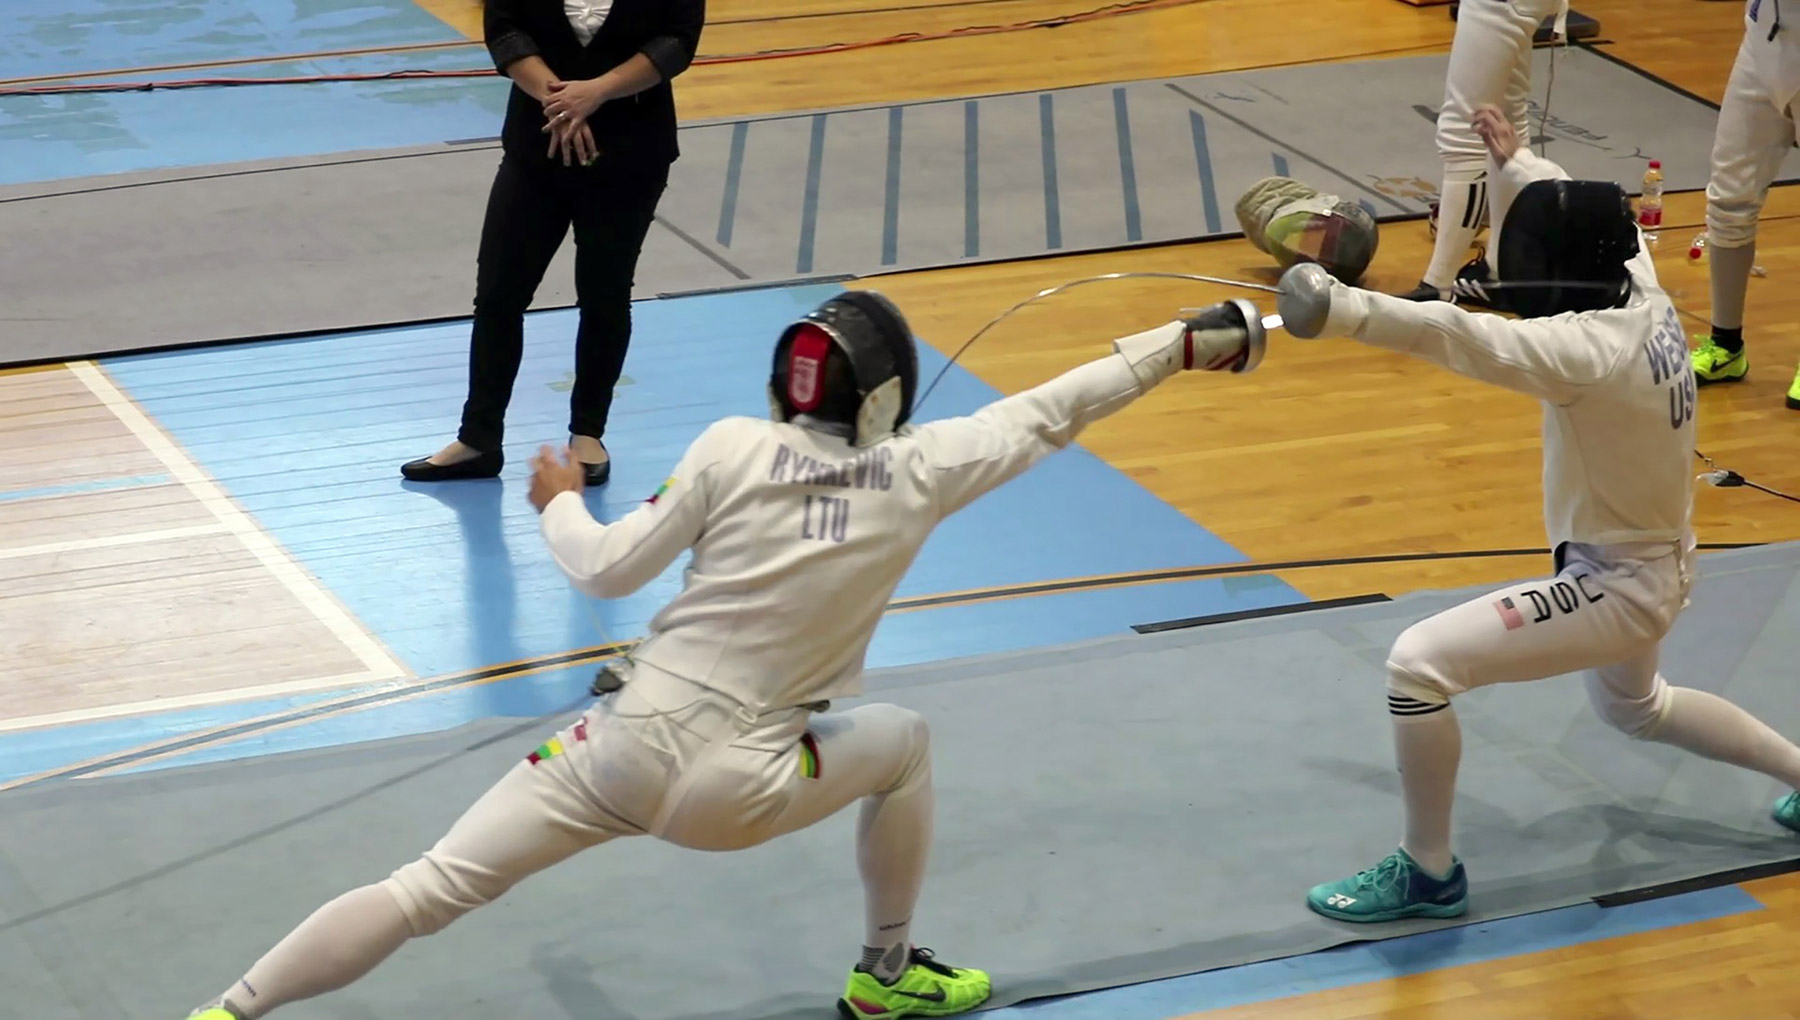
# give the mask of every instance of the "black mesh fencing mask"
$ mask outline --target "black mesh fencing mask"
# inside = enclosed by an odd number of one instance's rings
[[[770,389],[773,418],[786,422],[801,414],[853,427],[856,446],[870,446],[888,437],[909,420],[917,388],[918,358],[912,332],[896,305],[874,291],[846,291],[833,297],[784,330],[776,346]]]
[[[1630,281],[1626,265],[1639,251],[1638,236],[1628,196],[1617,183],[1596,181],[1539,180],[1522,189],[1509,208],[1498,239],[1498,275],[1506,308],[1523,317],[1541,317],[1620,306],[1629,294]]]

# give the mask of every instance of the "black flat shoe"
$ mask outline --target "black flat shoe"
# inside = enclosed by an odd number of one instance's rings
[[[404,464],[400,470],[406,480],[418,482],[436,482],[460,480],[488,479],[498,477],[504,465],[504,454],[500,451],[481,453],[472,458],[449,465],[435,465],[426,457]]]
[[[610,453],[606,450],[605,443],[596,438],[595,442],[599,444],[602,451],[607,459],[598,463],[589,463],[574,457],[571,450],[571,456],[575,463],[579,463],[583,470],[584,485],[590,487],[603,485],[610,479],[611,467]],[[574,446],[572,437],[570,446]]]

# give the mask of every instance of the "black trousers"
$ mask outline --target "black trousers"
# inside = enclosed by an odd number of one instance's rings
[[[522,358],[524,318],[547,269],[572,226],[577,250],[575,272],[579,317],[569,433],[602,438],[631,337],[631,298],[637,261],[670,172],[667,162],[647,166],[605,160],[591,167],[571,167],[508,155],[503,156],[490,192],[479,248],[467,396],[458,437],[468,447],[485,452],[502,448],[504,420]]]

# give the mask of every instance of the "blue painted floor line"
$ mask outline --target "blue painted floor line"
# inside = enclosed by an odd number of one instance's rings
[[[1359,943],[1311,954],[1000,1009],[986,1014],[1000,1020],[1160,1020],[1187,1014],[1302,995],[1667,928],[1763,909],[1759,901],[1734,885],[1609,909],[1587,904],[1372,943]]]
[[[7,502],[49,498],[131,488],[150,487],[173,484],[169,475],[152,475],[120,476],[83,481],[5,490],[0,490],[0,502]]]

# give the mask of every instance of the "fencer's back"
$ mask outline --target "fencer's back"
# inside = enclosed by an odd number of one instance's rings
[[[858,693],[867,643],[899,582],[939,518],[933,476],[917,441],[904,434],[861,450],[839,436],[797,425],[742,418],[723,421],[713,432],[723,436],[727,449],[711,473],[705,522],[683,580],[683,590],[650,622],[650,634],[634,654],[640,660],[722,691],[752,708],[769,710]]]

